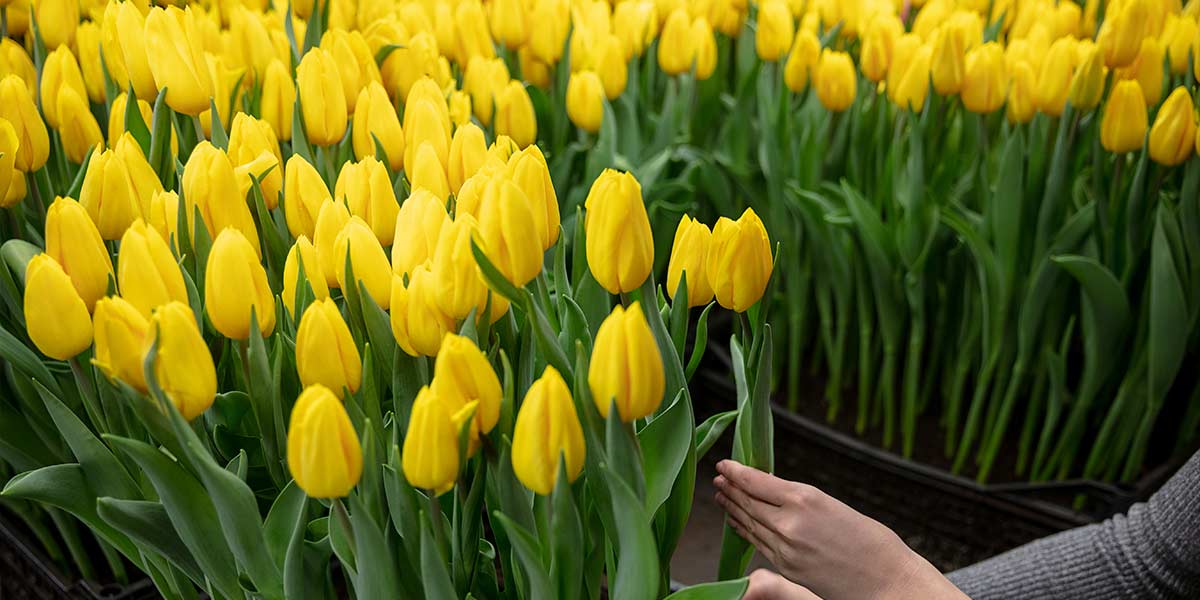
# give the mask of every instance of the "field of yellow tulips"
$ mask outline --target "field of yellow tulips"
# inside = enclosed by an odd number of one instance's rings
[[[950,469],[978,478],[1131,480],[1200,439],[1200,326],[1199,1],[1161,0],[332,0],[159,0],[0,0],[0,475],[3,505],[20,516],[48,554],[86,579],[149,577],[165,599],[323,598],[734,599],[744,592],[751,547],[726,526],[715,582],[675,591],[669,567],[692,508],[698,463],[728,429],[735,459],[770,471],[774,461],[773,397],[795,411],[816,410],[909,456],[931,443]],[[717,415],[698,423],[689,385],[711,345],[728,358],[731,395]],[[1001,453],[1015,466],[992,473]]]

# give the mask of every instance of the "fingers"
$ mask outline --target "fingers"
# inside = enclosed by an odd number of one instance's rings
[[[820,600],[820,598],[809,590],[788,580],[775,572],[764,569],[758,569],[750,575],[748,588],[742,600]]]
[[[778,541],[777,536],[768,527],[748,513],[741,505],[719,490],[715,496],[717,501],[730,517],[726,520],[738,534],[752,544],[769,558],[775,555],[774,546]]]
[[[786,499],[790,482],[732,460],[723,460],[717,464],[717,471],[727,479],[750,495],[764,502],[777,506],[783,505]]]
[[[769,526],[777,518],[780,507],[770,504],[750,495],[745,489],[734,484],[722,474],[714,478],[714,484],[728,499],[741,508],[753,519]]]

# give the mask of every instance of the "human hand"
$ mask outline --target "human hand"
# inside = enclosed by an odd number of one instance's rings
[[[825,600],[854,600],[916,598],[934,600],[967,598],[926,561],[914,552],[891,530],[812,486],[788,481],[726,459],[717,465],[719,476],[713,480],[717,488],[716,500],[727,512],[729,525],[754,546],[788,579],[801,584]]]
[[[802,586],[792,582],[779,574],[766,569],[757,569],[750,575],[748,587],[741,600],[821,600],[818,596]]]

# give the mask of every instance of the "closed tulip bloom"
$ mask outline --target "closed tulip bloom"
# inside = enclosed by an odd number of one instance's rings
[[[1114,153],[1131,152],[1142,148],[1148,120],[1147,111],[1140,87],[1135,80],[1122,80],[1115,84],[1106,103],[1101,124],[1101,144],[1107,150]]]
[[[44,355],[57,360],[67,360],[76,356],[92,345],[93,330],[89,309],[74,287],[72,281],[59,264],[49,254],[38,254],[31,259],[26,268],[24,294],[24,315],[28,335],[35,345]]]
[[[469,64],[472,59],[478,57],[489,59],[495,57],[495,50],[484,12],[479,0],[463,0],[458,3],[455,13],[458,46],[457,59],[458,64]]]
[[[449,149],[451,141],[448,120],[443,122],[444,102],[440,108],[436,101],[421,99],[414,103],[410,103],[406,108],[405,122],[410,125],[405,131],[406,138],[405,143],[404,165],[410,181],[417,170],[416,161],[418,152],[422,145],[428,144],[439,164],[446,165],[449,161]]]
[[[332,391],[320,384],[306,388],[298,397],[292,410],[288,432],[287,453],[288,467],[296,483],[310,498],[341,498],[349,495],[361,477],[363,465],[361,445],[353,426],[340,400]]]
[[[94,356],[92,361],[108,378],[122,381],[144,393],[147,389],[143,368],[143,359],[147,348],[146,337],[149,330],[149,321],[130,303],[117,295],[100,299],[96,304],[93,321],[94,333]]]
[[[262,196],[267,209],[272,210],[278,205],[280,193],[283,191],[284,169],[278,141],[273,130],[269,124],[246,113],[239,113],[234,116],[230,129],[227,154],[234,167],[240,190],[244,190],[242,197],[249,192],[252,185],[252,176],[260,179]]]
[[[315,300],[305,311],[300,321],[295,340],[295,357],[298,376],[303,386],[324,385],[340,397],[344,388],[353,393],[357,391],[361,382],[362,360],[349,330],[335,302],[330,298]]]
[[[47,212],[45,231],[46,253],[57,262],[70,277],[77,291],[90,312],[98,299],[106,295],[109,281],[114,276],[111,259],[98,230],[85,209],[73,199],[59,197],[52,203]]]
[[[330,146],[340,141],[345,133],[348,117],[348,110],[337,64],[329,53],[318,47],[308,51],[297,68],[296,78],[306,132],[309,141],[319,146]]]
[[[918,113],[923,110],[929,88],[930,66],[932,55],[932,47],[928,45],[921,45],[912,51],[911,57],[908,61],[894,60],[893,67],[889,72],[887,89],[890,99],[898,106]],[[898,49],[896,58],[904,56]],[[898,40],[897,49],[904,43]],[[893,74],[896,74],[895,85],[893,86]],[[912,39],[907,35],[900,40]]]
[[[345,252],[339,253],[336,246],[338,238],[350,219],[350,214],[345,204],[339,202],[331,201],[321,205],[315,225],[313,242],[326,284],[330,288],[339,288],[338,276],[339,268],[344,268]]]
[[[1099,47],[1093,44],[1085,48],[1082,62],[1074,74],[1069,90],[1068,99],[1075,108],[1084,111],[1089,111],[1093,109],[1099,104],[1104,90],[1106,71],[1103,62],[1103,57]]]
[[[457,195],[461,189],[465,181],[473,176],[483,164],[487,153],[487,145],[483,131],[476,125],[469,122],[457,128],[454,134],[449,150],[448,181],[451,191]]]
[[[604,92],[602,83],[598,75],[592,71],[580,71],[571,75],[568,83],[566,105],[568,115],[572,123],[590,133],[594,134],[599,131],[604,114]]]
[[[352,282],[347,281],[346,266],[347,259],[353,270],[355,279],[363,284],[367,292],[380,308],[388,310],[390,301],[391,267],[381,245],[369,225],[359,217],[352,215],[334,241],[334,258],[338,286],[345,291]]]
[[[526,9],[522,0],[493,0],[491,4],[491,32],[495,39],[512,51],[520,47],[529,39],[530,29],[526,22]]]
[[[711,26],[705,18],[701,17],[693,21],[690,31],[691,44],[695,52],[695,75],[698,81],[704,81],[710,78],[715,70],[717,62],[717,48],[715,36]]]
[[[414,401],[402,452],[402,467],[405,478],[412,487],[431,490],[439,495],[453,488],[459,469],[458,429],[455,425],[450,409],[426,386],[419,391]]]
[[[74,55],[68,46],[61,46],[46,57],[42,72],[40,91],[43,113],[47,122],[51,128],[59,129],[60,122],[57,104],[60,90],[68,88],[73,89],[80,98],[87,98],[87,93],[82,74]]]
[[[639,183],[631,173],[606,169],[593,184],[585,201],[586,253],[590,271],[600,285],[613,294],[625,293],[639,288],[649,274],[654,262],[653,238]]]
[[[411,169],[409,173],[410,184],[413,190],[426,190],[442,200],[448,198],[450,191],[445,169],[439,159],[437,153],[431,143],[425,141],[417,149]]]
[[[422,31],[414,34],[409,38],[407,47],[393,51],[381,65],[381,73],[386,90],[395,90],[399,100],[406,101],[415,82],[424,77],[436,75],[440,67],[437,41],[432,34]]]
[[[323,34],[320,46],[333,60],[336,65],[336,71],[340,79],[347,111],[352,114],[355,112],[359,91],[372,81],[381,82],[381,75],[365,39],[360,32],[329,29]]]
[[[471,98],[469,94],[459,90],[451,92],[448,101],[448,113],[456,130],[471,124],[472,111]]]
[[[663,72],[669,75],[677,75],[689,72],[693,66],[695,51],[690,33],[691,25],[691,20],[686,10],[682,8],[678,8],[670,13],[662,29],[658,49],[658,63]]]
[[[568,482],[574,482],[583,470],[586,447],[580,422],[569,390],[561,375],[551,366],[546,366],[542,376],[531,385],[525,396],[516,420],[512,443],[512,462],[514,473],[524,486],[537,494],[550,495],[557,484],[560,461],[564,466]]]
[[[394,242],[391,251],[392,270],[395,274],[411,276],[413,269],[432,258],[440,237],[449,220],[444,201],[425,189],[419,189],[414,191],[399,209],[395,222]]]
[[[80,20],[78,0],[38,0],[32,3],[33,13],[38,25],[38,32],[48,50],[53,50],[63,46],[71,46],[74,42],[76,35],[76,29]]]
[[[980,114],[991,113],[1003,106],[1009,85],[1008,75],[1001,46],[994,42],[988,42],[969,51],[967,55],[961,96],[965,109]]]
[[[182,181],[182,189],[188,226],[192,240],[197,226],[194,215],[198,207],[204,225],[210,237],[215,237],[227,228],[235,228],[245,237],[257,257],[260,253],[258,232],[244,196],[240,195],[233,166],[225,152],[203,140],[194,148],[184,169]]]
[[[1036,112],[1035,98],[1036,82],[1034,71],[1028,62],[1020,60],[1010,66],[1010,85],[1007,102],[1007,119],[1014,124],[1028,123],[1033,117]]]
[[[110,148],[116,147],[127,130],[125,122],[125,114],[127,106],[127,93],[121,92],[111,103],[107,127],[107,143]],[[148,102],[140,99],[136,99],[138,111],[147,127],[151,127],[153,117],[152,108]],[[172,154],[177,153],[177,139],[173,129],[171,135],[171,148]]]
[[[849,55],[843,52],[836,52],[824,50],[818,63],[815,80],[817,96],[821,103],[830,111],[839,112],[846,110],[852,103],[857,93],[857,75]]]
[[[795,37],[794,43],[784,69],[784,82],[792,92],[799,93],[803,91],[816,70],[822,53],[819,41],[813,32],[801,31]]]
[[[65,156],[72,163],[81,164],[91,149],[103,143],[103,137],[99,125],[90,110],[86,97],[70,87],[63,87],[56,98],[60,120],[59,134]]]
[[[450,409],[451,413],[456,413],[471,404],[475,404],[474,420],[472,426],[472,439],[476,440],[492,431],[498,421],[502,396],[500,383],[495,371],[484,354],[471,339],[449,332],[443,339],[441,349],[437,356],[431,390],[436,398]]]
[[[464,77],[463,90],[469,93],[472,99],[472,105],[475,115],[483,126],[490,126],[494,110],[495,99],[499,97],[510,80],[509,72],[502,59],[497,58],[493,59],[475,58],[469,63]]]
[[[157,97],[157,87],[148,57],[150,49],[156,56],[164,47],[158,44],[150,48],[147,43],[147,31],[154,31],[157,39],[159,27],[165,27],[165,20],[151,28],[146,27],[147,17],[132,2],[121,2],[115,10],[116,48],[120,51],[128,81],[119,81],[118,88],[128,88],[131,84],[137,97],[150,101]],[[179,40],[166,36],[161,43],[173,43]],[[178,26],[180,21],[170,19]],[[181,32],[182,28],[178,27],[176,31]]]
[[[1191,96],[1186,87],[1180,86],[1173,91],[1159,109],[1149,135],[1149,147],[1150,157],[1155,161],[1166,166],[1175,166],[1181,164],[1191,156],[1193,143],[1196,136],[1196,119]]]
[[[738,312],[745,312],[761,298],[770,279],[773,268],[773,260],[769,238],[765,228],[753,209],[747,209],[737,221],[722,217],[713,229],[712,240],[706,262],[707,274],[719,305]]]
[[[1167,24],[1162,35],[1165,50],[1170,59],[1171,69],[1172,74],[1179,75],[1186,73],[1190,56],[1192,60],[1200,61],[1200,29],[1197,24],[1196,18],[1192,15],[1183,15],[1179,16],[1171,15],[1168,19]]]
[[[1142,43],[1141,50],[1134,62],[1128,67],[1119,71],[1117,75],[1127,79],[1135,79],[1139,84],[1148,107],[1156,106],[1161,99],[1163,83],[1164,63],[1164,56],[1161,44],[1155,38],[1145,38]]]
[[[273,294],[267,282],[265,270],[259,261],[256,250],[238,228],[226,228],[220,232],[213,243],[206,266],[204,288],[206,311],[214,327],[225,337],[236,340],[247,340],[250,334],[251,311],[255,315],[261,334],[265,337],[271,334],[275,321],[275,307]]]
[[[794,24],[792,14],[783,0],[765,0],[759,4],[758,23],[755,39],[756,52],[761,60],[769,62],[777,61],[788,51],[792,44],[794,31]]]
[[[148,225],[156,231],[175,249],[179,251],[178,226],[179,201],[177,192],[166,190],[159,190],[152,195],[149,205],[149,210],[142,216]]]
[[[706,262],[712,235],[707,225],[692,219],[686,213],[680,221],[674,237],[668,269],[666,286],[668,294],[674,301],[681,277],[686,271],[687,297],[689,307],[704,306],[712,300],[713,292],[708,280]]]
[[[406,286],[401,275],[393,275],[391,282],[391,299],[390,322],[393,334],[400,348],[411,356],[436,356],[446,333],[454,330],[455,321],[443,312],[437,302],[436,293],[437,280],[425,264],[414,268]]]
[[[153,75],[152,84],[167,90],[165,100],[172,109],[185,114],[198,115],[209,108],[215,90],[194,19],[184,19],[184,12],[173,6],[168,9],[152,9],[145,19],[145,50],[149,58],[149,69]],[[143,91],[138,90],[139,97],[143,97]],[[126,64],[131,64],[127,53]]]
[[[41,168],[47,161],[49,154],[49,138],[45,124],[34,102],[34,98],[21,77],[15,74],[8,74],[0,82],[0,117],[9,121],[16,131],[19,142],[16,158],[16,168],[26,173],[31,173]]]
[[[965,49],[962,42],[962,38],[948,26],[942,28],[933,43],[931,58],[931,77],[934,88],[938,94],[945,96],[956,94],[961,90],[965,68],[964,59]]]
[[[353,119],[352,138],[355,155],[358,160],[376,156],[376,139],[382,147],[387,158],[389,168],[396,172],[403,168],[405,137],[397,114],[381,83],[372,80],[359,92]]]
[[[207,410],[213,403],[217,390],[216,374],[213,359],[197,325],[195,314],[185,302],[174,301],[155,308],[149,323],[149,342],[157,342],[157,354],[153,368],[157,383],[175,407],[187,421],[191,421]]]
[[[188,303],[188,293],[178,264],[166,240],[156,231],[139,218],[126,231],[122,237],[118,259],[117,280],[122,297],[137,309],[144,317],[149,318],[155,308],[172,301]]]
[[[499,271],[515,286],[522,287],[534,278],[542,269],[543,253],[529,199],[517,185],[503,177],[495,177],[485,189],[478,216],[481,237],[489,258]]]
[[[537,131],[537,120],[532,103],[524,85],[519,80],[512,80],[495,99],[495,134],[509,136],[519,147],[523,148],[532,144],[536,141]]]
[[[263,79],[260,103],[260,112],[262,119],[268,123],[274,131],[278,139],[282,141],[291,141],[292,131],[293,112],[296,94],[295,83],[289,75],[286,67],[277,59],[273,59],[268,66]]]
[[[15,129],[7,119],[0,118],[0,208],[9,208],[12,204],[7,203],[8,192],[13,185],[14,180],[23,180],[24,174],[15,169],[16,155],[18,151],[20,142]]]
[[[385,165],[369,155],[359,163],[348,162],[344,164],[336,182],[334,196],[340,202],[346,203],[352,215],[361,218],[370,228],[382,246],[392,245],[394,237],[396,220],[399,209],[391,182]]]
[[[529,22],[537,25],[530,28],[528,43],[527,47],[538,60],[549,65],[556,65],[561,58],[570,24],[569,13],[565,13],[559,9],[564,3],[560,0],[535,0],[532,10],[529,14]]]
[[[430,77],[422,77],[414,82],[405,103],[405,110],[403,126],[406,136],[406,144],[411,139],[428,140],[436,130],[432,125],[439,125],[448,144],[452,129],[446,93],[438,81]],[[421,129],[421,134],[416,138],[408,138],[409,129],[416,131]],[[422,130],[421,123],[427,120],[431,127]],[[427,102],[430,106],[424,106],[417,110],[418,105]]]
[[[332,199],[324,181],[314,167],[298,154],[293,154],[287,161],[286,174],[284,185],[284,212],[289,230],[294,237],[314,235],[317,218],[323,206]]]
[[[434,282],[437,304],[445,315],[456,321],[464,319],[474,310],[481,314],[486,307],[489,290],[481,276],[471,249],[471,242],[474,238],[479,244],[479,224],[472,215],[463,213],[441,230],[435,247],[431,250],[432,270],[436,275]],[[498,305],[501,301],[499,295],[493,295],[493,304]]]
[[[620,96],[626,88],[628,76],[628,66],[624,51],[619,38],[611,34],[596,35],[596,43],[590,55],[590,68],[600,76],[606,95],[610,100],[614,100]],[[694,48],[689,26],[686,34],[688,38],[687,43],[689,48]],[[689,60],[689,70],[692,62]]]
[[[1110,69],[1130,65],[1136,58],[1147,31],[1146,25],[1151,13],[1148,0],[1128,0],[1110,8],[1097,37],[1097,43],[1103,51],[1106,66]]]
[[[634,302],[627,310],[618,304],[602,323],[597,331],[588,374],[588,382],[595,404],[602,417],[607,418],[611,405],[616,405],[620,419],[625,423],[653,414],[661,403],[665,388],[664,369],[661,354],[639,302]]]
[[[481,171],[490,175],[497,175],[504,171],[505,167],[508,163],[512,156],[518,153],[520,149],[512,139],[507,136],[499,135],[488,149],[488,154],[485,160],[485,164]]]
[[[862,72],[870,80],[877,83],[884,80],[892,63],[893,52],[896,41],[904,32],[903,23],[893,15],[885,15],[881,14],[871,20],[863,39],[860,59]],[[810,34],[815,40],[815,34]],[[798,38],[802,35],[797,33]]]
[[[263,16],[252,10],[236,3],[228,13],[229,26],[228,31],[229,36],[227,52],[239,55],[240,61],[248,67],[247,80],[261,82],[261,77],[265,75],[269,63],[273,60],[277,60],[272,40]]]
[[[1035,98],[1038,109],[1047,115],[1056,117],[1061,115],[1068,97],[1075,66],[1075,53],[1073,40],[1069,38],[1061,38],[1053,43],[1045,57],[1038,73],[1038,84],[1035,90]]]
[[[300,235],[289,251],[284,264],[282,300],[289,314],[295,314],[295,303],[300,270],[303,269],[308,290],[313,294],[314,299],[321,300],[329,297],[329,292],[317,256],[315,247],[306,236]]]
[[[508,171],[512,180],[525,194],[529,201],[535,224],[543,250],[548,250],[558,241],[560,225],[560,214],[558,200],[544,155],[536,145],[532,145],[511,158],[508,165]]]
[[[127,89],[129,78],[121,48],[121,43],[117,20],[121,3],[117,2],[109,2],[105,7],[101,20],[101,52],[103,60],[111,79],[116,83],[118,88]]]
[[[551,72],[550,67],[536,58],[527,49],[523,48],[518,51],[518,60],[522,76],[529,85],[546,90],[550,89],[551,79]]]
[[[38,79],[38,71],[26,49],[11,38],[0,38],[0,78],[11,74],[19,77],[24,83],[31,97],[35,97],[39,94]],[[9,34],[14,35],[13,23],[12,19],[15,12],[14,7],[9,8]]]

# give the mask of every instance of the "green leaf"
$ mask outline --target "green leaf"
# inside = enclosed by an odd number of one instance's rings
[[[0,325],[0,357],[11,363],[18,371],[40,383],[53,393],[56,397],[61,395],[62,391],[54,377],[33,351],[15,337],[4,327]]]
[[[363,600],[389,600],[400,597],[400,588],[396,578],[397,572],[390,548],[385,538],[384,532],[376,522],[358,494],[352,494],[350,498],[353,510],[351,518],[356,546],[357,570],[358,575],[355,587],[356,597]],[[423,569],[423,575],[428,578],[432,576],[428,569]],[[434,598],[439,597],[435,594],[429,595]],[[439,562],[444,570],[444,563]]]
[[[580,517],[570,485],[564,460],[560,457],[556,484],[551,496],[553,511],[551,518],[551,559],[550,574],[557,593],[555,597],[561,600],[571,600],[579,598],[582,587],[580,583],[582,579],[582,564],[580,549],[584,547],[584,534]]]
[[[503,275],[487,256],[483,249],[472,238],[471,243],[472,253],[489,288],[503,296],[512,303],[524,307],[527,299],[524,294]]]
[[[605,446],[607,462],[621,466],[620,475],[635,493],[636,497],[644,501],[646,497],[646,481],[642,462],[641,451],[634,437],[633,425],[622,422],[615,398],[610,399],[608,412],[605,422]]]
[[[1165,208],[1160,207],[1151,247],[1150,276],[1149,336],[1148,347],[1149,355],[1148,388],[1149,400],[1154,405],[1159,404],[1165,397],[1180,368],[1185,354],[1190,333],[1188,326],[1189,313],[1182,283],[1179,278],[1176,262],[1164,232],[1164,218]]]
[[[98,146],[94,146],[88,149],[84,159],[80,166],[65,195],[67,197],[78,198],[80,193],[85,175],[92,159],[96,153]]]
[[[542,551],[541,545],[537,538],[526,529],[501,511],[493,511],[492,515],[494,522],[502,528],[507,535],[528,582],[530,598],[555,598],[553,587],[545,566],[541,561]]]
[[[451,579],[445,563],[431,532],[429,520],[423,517],[426,513],[422,512],[420,520],[421,554],[421,577],[424,587],[425,597],[429,600],[455,600],[457,596]],[[440,515],[432,515],[432,518],[444,518]]]
[[[198,584],[203,585],[205,575],[171,523],[167,512],[161,503],[152,501],[132,500],[125,500],[101,496],[97,501],[97,512],[102,519],[126,535],[140,546],[156,552]]]
[[[308,498],[304,492],[293,480],[277,496],[268,514],[263,526],[263,535],[266,547],[282,571],[285,566],[288,545],[293,535],[297,519],[305,516]]]
[[[390,55],[394,51],[407,48],[407,46],[400,44],[387,44],[379,48],[375,55],[375,61],[377,65],[382,65]]]
[[[359,296],[361,304],[361,312],[367,337],[370,342],[371,350],[375,353],[376,365],[392,365],[395,359],[396,345],[392,332],[388,314],[380,308],[366,289],[365,283],[359,280]]]
[[[688,453],[690,445],[694,443],[692,415],[686,404],[683,390],[680,390],[665,411],[660,412],[645,426],[638,433],[646,482],[645,508],[648,514],[654,514],[669,496]]]
[[[210,125],[211,141],[212,145],[222,150],[228,150],[228,137],[215,104],[215,99],[210,98],[210,111],[211,121]],[[198,135],[203,133],[198,131]]]
[[[654,599],[659,585],[659,564],[649,518],[643,509],[643,505],[621,477],[607,465],[603,463],[600,467],[609,488],[616,530],[618,563],[615,575],[610,573],[610,597],[625,600]]]
[[[731,410],[713,415],[696,427],[695,434],[697,456],[703,457],[738,415],[738,410]]]
[[[734,580],[702,584],[689,587],[669,595],[665,600],[740,600],[749,586],[749,578],[744,578]]]
[[[124,118],[125,130],[130,133],[139,144],[144,156],[149,156],[150,150],[151,133],[141,114],[135,92],[131,83],[126,96],[126,102]]]
[[[89,485],[101,496],[110,496],[122,499],[133,499],[139,496],[137,487],[132,478],[112,453],[73,412],[36,380],[34,386],[45,404],[46,408],[75,457],[88,475]]]

